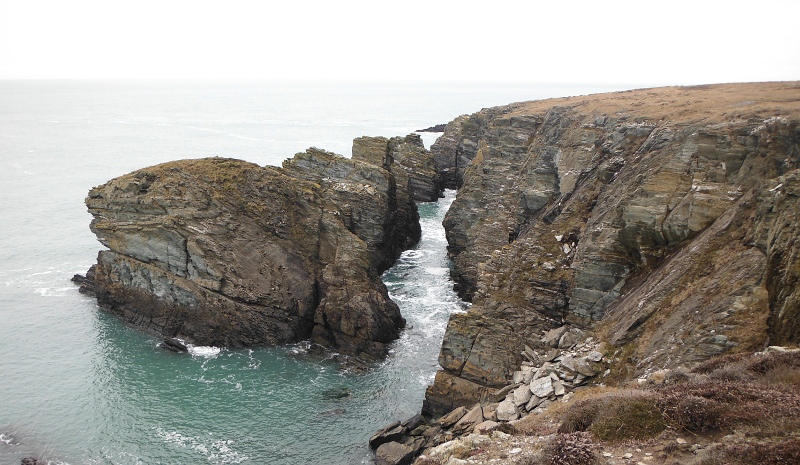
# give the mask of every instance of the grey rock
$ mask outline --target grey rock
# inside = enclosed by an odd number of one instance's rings
[[[455,409],[446,415],[438,419],[436,423],[440,425],[445,429],[449,428],[459,421],[463,416],[467,414],[467,409],[462,406]]]
[[[375,465],[410,465],[415,457],[416,452],[414,447],[398,443],[399,442],[388,442],[378,447],[375,453]]]
[[[475,425],[473,432],[476,434],[484,434],[489,433],[496,429],[499,425],[499,423],[489,420],[487,420]]]
[[[408,429],[401,425],[399,421],[390,424],[374,433],[369,440],[369,445],[372,450],[376,449],[383,444],[394,441],[398,441],[402,439],[408,431]]]
[[[553,348],[557,348],[559,346],[559,342],[563,336],[563,335],[567,333],[569,329],[567,326],[561,326],[561,327],[549,330],[542,338],[542,342],[546,345]]]
[[[534,410],[537,406],[541,404],[544,399],[534,395],[531,398],[525,406],[525,410],[529,412]]]
[[[504,401],[499,403],[496,411],[497,421],[511,421],[515,420],[519,418],[519,413],[517,408],[513,401]]]
[[[532,393],[529,385],[522,385],[516,389],[513,394],[513,400],[514,404],[518,407],[527,403],[532,395]]]
[[[452,428],[454,433],[460,434],[471,431],[477,424],[481,423],[485,420],[482,407],[480,405],[476,405],[457,422]]]
[[[530,390],[535,397],[544,398],[548,397],[554,393],[553,384],[553,380],[548,376],[540,378],[533,380],[530,386]]]

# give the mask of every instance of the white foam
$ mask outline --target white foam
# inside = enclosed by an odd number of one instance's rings
[[[449,269],[445,267],[427,267],[423,269],[425,270],[425,272],[432,275],[443,276],[447,275],[449,273]]]
[[[15,441],[13,437],[5,433],[0,433],[0,442],[5,443],[5,444],[14,446],[19,445],[19,443]]]
[[[166,431],[159,427],[156,432],[157,436],[165,442],[177,445],[194,451],[206,457],[209,462],[221,464],[238,464],[250,459],[249,457],[241,454],[230,447],[236,443],[234,441],[222,439],[218,440],[203,440],[199,437],[186,436],[176,431]]]
[[[218,347],[210,346],[201,346],[187,345],[188,352],[192,355],[202,357],[209,358],[213,358],[219,355],[222,349]]]

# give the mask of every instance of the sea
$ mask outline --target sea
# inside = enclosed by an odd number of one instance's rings
[[[0,464],[18,464],[28,456],[49,464],[276,464],[368,464],[374,461],[366,442],[376,429],[420,412],[425,389],[434,380],[440,343],[450,315],[468,308],[452,290],[442,220],[456,193],[449,190],[439,202],[419,204],[423,239],[382,276],[408,324],[386,360],[363,371],[351,371],[330,357],[310,354],[306,343],[245,349],[193,346],[188,354],[176,354],[158,348],[159,339],[130,327],[97,307],[95,299],[81,294],[70,279],[91,266],[102,246],[90,231],[84,199],[90,188],[139,168],[178,159],[208,157],[233,157],[264,165],[276,165],[311,146],[350,156],[352,139],[361,136],[402,136],[486,107],[543,98],[622,89],[626,86],[519,83],[352,81],[187,81],[0,80]],[[437,133],[421,133],[427,146],[436,141]]]

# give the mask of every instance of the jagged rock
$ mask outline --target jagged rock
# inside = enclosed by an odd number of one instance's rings
[[[588,377],[595,376],[598,372],[582,357],[575,357],[570,355],[564,358],[559,365],[569,371],[575,373]]]
[[[558,396],[562,396],[565,395],[566,391],[564,384],[559,380],[557,381],[553,381],[553,383],[552,383],[554,395]]]
[[[652,367],[669,368],[695,363],[715,354],[759,349],[767,341],[800,341],[800,276],[795,272],[800,259],[798,181],[800,162],[800,110],[789,102],[797,83],[760,83],[681,88],[666,88],[509,105],[485,110],[453,120],[431,150],[452,183],[462,186],[444,222],[459,294],[473,302],[468,312],[451,317],[442,345],[440,363],[450,384],[474,389],[462,403],[467,405],[479,397],[478,391],[506,386],[524,358],[524,345],[539,338],[543,332],[562,326],[592,328],[603,319],[603,338],[613,345],[629,344],[630,376],[639,376]],[[556,348],[564,332],[542,344]],[[429,391],[444,397],[447,387],[434,385]],[[590,371],[577,372],[575,383],[586,381]],[[736,105],[742,101],[757,102],[744,108]]]
[[[467,414],[467,409],[462,406],[455,409],[446,415],[438,419],[436,423],[440,425],[445,429],[449,428],[459,421],[463,416]]]
[[[477,424],[482,423],[485,419],[483,413],[483,409],[480,405],[476,405],[471,410],[458,420],[458,421],[452,428],[453,432],[457,434],[461,434],[472,431]]]
[[[596,351],[592,351],[586,356],[586,360],[593,362],[600,362],[603,358],[602,354],[600,352]]]
[[[528,402],[525,406],[525,410],[529,412],[534,410],[535,408],[541,404],[544,399],[535,395],[532,395]]]
[[[561,340],[564,335],[568,333],[569,327],[565,326],[560,327],[548,330],[542,338],[542,342],[546,345],[553,348],[558,348]]]
[[[570,330],[564,333],[561,337],[558,342],[558,348],[563,349],[568,349],[573,347],[579,341],[583,334],[583,332],[576,328],[571,328]]]
[[[383,444],[394,441],[399,441],[405,436],[408,431],[406,427],[402,426],[400,422],[396,421],[379,430],[370,437],[369,442],[370,449],[376,449]]]
[[[72,281],[80,286],[78,291],[83,294],[91,296],[95,296],[95,275],[96,265],[92,265],[89,269],[85,275],[75,274],[71,280]]]
[[[426,150],[420,136],[416,134],[411,134],[407,136],[388,139],[384,137],[361,137],[353,140],[352,158],[370,163],[384,168],[391,171],[397,176],[402,172],[404,181],[408,186],[408,191],[414,201],[425,202],[435,201],[442,196],[443,189],[440,185],[439,178],[433,156],[430,151]]]
[[[418,452],[414,447],[396,442],[388,442],[378,447],[375,453],[376,456],[375,461],[375,465],[410,465]]]
[[[284,168],[262,167],[238,160],[218,158],[176,161],[136,171],[92,189],[85,201],[94,218],[90,228],[109,250],[100,251],[93,279],[99,305],[138,327],[169,337],[179,337],[195,344],[235,347],[283,343],[307,339],[345,354],[367,359],[382,358],[405,324],[397,306],[389,298],[380,276],[405,247],[417,240],[413,228],[397,228],[398,215],[412,215],[403,224],[412,224],[416,209],[411,201],[398,205],[398,191],[392,174],[382,168],[312,148],[284,163]]]
[[[558,357],[561,355],[561,351],[557,348],[553,348],[548,351],[544,358],[544,361],[548,362],[552,362]]]
[[[513,400],[514,404],[518,407],[523,405],[527,403],[530,399],[532,395],[529,385],[522,385],[513,392]]]

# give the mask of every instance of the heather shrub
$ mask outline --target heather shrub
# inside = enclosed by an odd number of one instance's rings
[[[800,352],[770,352],[754,357],[746,365],[746,369],[754,373],[765,374],[770,371],[779,368],[800,368]]]
[[[557,433],[564,434],[587,431],[594,421],[598,414],[600,407],[599,399],[594,399],[578,402],[570,407],[565,414],[561,424]]]
[[[583,401],[576,404],[568,410],[559,429],[559,433],[589,432],[599,440],[615,442],[633,439],[642,439],[654,437],[666,428],[666,422],[658,406],[654,395],[641,391],[631,391],[611,394]]]
[[[544,464],[551,465],[593,465],[597,463],[597,459],[591,437],[586,433],[577,432],[568,434],[557,434],[546,447],[543,454]]]
[[[661,397],[658,403],[661,410],[668,419],[676,425],[694,433],[700,433],[719,430],[730,424],[726,415],[726,406],[721,404],[717,401],[694,395],[684,395],[680,393],[668,393]]]
[[[629,395],[615,396],[605,399],[601,408],[601,413],[595,420],[589,429],[590,433],[596,438],[603,441],[615,442],[633,439],[637,440],[653,438],[666,429],[666,421],[656,402],[656,398],[651,395],[640,395]]]
[[[800,464],[800,438],[795,437],[773,442],[759,443],[746,443],[730,445],[721,450],[719,454],[719,463],[735,465],[749,465],[753,464],[766,465],[781,465]]]

